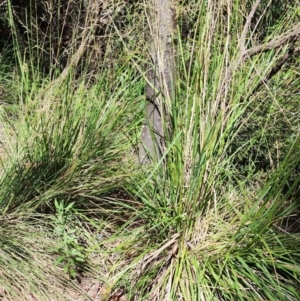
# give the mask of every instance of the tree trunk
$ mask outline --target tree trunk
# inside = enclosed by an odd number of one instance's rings
[[[173,50],[173,44],[172,39],[175,26],[173,13],[171,5],[172,0],[152,0],[153,6],[153,11],[150,18],[150,31],[152,34],[152,45],[150,51],[152,64],[149,69],[146,75],[147,83],[145,90],[147,101],[147,105],[144,123],[142,133],[142,143],[139,149],[139,157],[140,163],[145,164],[149,163],[153,159],[159,159],[165,151],[165,132],[168,126],[168,119],[171,102],[173,88],[173,84],[175,79],[175,62]]]

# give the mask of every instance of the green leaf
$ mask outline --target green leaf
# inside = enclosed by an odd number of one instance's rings
[[[69,273],[70,268],[69,265],[64,265],[64,268],[63,269],[65,273]]]
[[[69,275],[73,278],[77,277],[76,276],[76,272],[74,268],[70,267],[68,273],[69,271]]]
[[[63,255],[61,256],[57,259],[56,260],[54,263],[55,266],[59,265],[61,262],[65,261],[66,257]]]
[[[66,212],[70,211],[73,207],[75,203],[76,202],[71,202],[65,209]]]
[[[81,252],[80,251],[76,249],[72,249],[71,251],[71,255],[74,256],[83,256]]]
[[[78,262],[85,262],[86,261],[84,257],[75,257],[75,261]]]
[[[74,258],[70,257],[69,259],[68,257],[68,265],[74,265],[75,263],[75,262]]]

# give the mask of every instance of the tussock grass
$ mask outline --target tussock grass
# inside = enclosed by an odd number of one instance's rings
[[[99,235],[105,236],[102,227],[114,227],[128,221],[134,214],[123,201],[122,192],[130,176],[134,177],[136,173],[133,168],[135,160],[131,153],[134,140],[129,139],[135,134],[142,115],[138,113],[141,109],[139,84],[139,78],[130,80],[134,71],[122,65],[117,73],[124,81],[120,82],[117,89],[108,82],[106,74],[102,74],[92,87],[88,87],[85,82],[68,77],[67,81],[49,87],[46,79],[44,88],[46,92],[25,93],[13,122],[6,123],[7,132],[13,132],[13,137],[6,137],[10,143],[3,145],[6,155],[2,160],[3,170],[1,178],[1,214],[3,221],[2,229],[4,233],[2,245],[5,250],[2,254],[3,266],[3,281],[1,285],[4,296],[10,300],[23,300],[31,294],[40,300],[49,300],[51,294],[54,300],[74,300],[71,294],[78,285],[70,283],[60,267],[54,268],[53,264],[58,255],[52,251],[58,242],[53,233],[54,226],[45,213],[55,214],[54,200],[64,200],[68,203],[75,202],[75,208],[85,215],[97,217],[98,221],[93,224],[91,220],[88,227],[78,231],[78,237],[87,235],[85,229],[89,229],[88,245],[93,245],[87,255],[99,252],[99,247],[91,242],[96,240],[97,233],[95,229],[99,228]],[[31,223],[32,219],[39,220],[46,230],[35,231]],[[87,272],[93,279],[100,276],[94,272],[96,264],[94,260]],[[13,269],[6,270],[9,264],[18,267],[18,273]],[[9,121],[4,110],[2,122]],[[31,89],[31,86],[24,78],[24,84]],[[65,287],[69,287],[70,292],[63,293]],[[56,296],[51,293],[56,286]],[[43,213],[37,218],[35,212]],[[34,273],[28,273],[32,268]],[[136,81],[137,86],[131,85]],[[14,230],[14,235],[9,234]],[[122,101],[127,98],[128,102]],[[49,265],[49,269],[44,268]]]
[[[256,173],[249,168],[247,177],[240,175],[234,164],[235,154],[229,152],[232,143],[254,111],[245,116],[245,111],[265,93],[269,94],[269,86],[261,80],[270,74],[284,50],[258,54],[245,61],[242,56],[243,47],[251,48],[254,42],[250,39],[247,45],[243,45],[242,31],[236,24],[242,24],[242,17],[236,8],[237,3],[230,3],[224,12],[224,5],[211,1],[199,4],[197,20],[191,43],[185,43],[178,37],[176,86],[170,108],[164,120],[170,120],[171,125],[165,125],[169,130],[166,140],[166,154],[155,163],[151,173],[145,173],[146,181],[142,178],[135,186],[134,192],[147,208],[141,214],[147,222],[148,235],[140,234],[138,241],[144,240],[148,247],[135,265],[132,275],[135,285],[134,300],[294,300],[298,300],[299,254],[297,249],[292,250],[292,241],[298,246],[300,236],[286,233],[278,226],[283,219],[291,214],[298,205],[289,199],[299,180],[298,176],[290,187],[289,180],[294,171],[292,167],[297,162],[288,153],[278,166],[266,175],[262,175],[258,185]],[[258,138],[250,135],[249,139],[241,143],[239,152],[258,142]],[[286,30],[279,26],[273,31],[275,35]],[[160,99],[169,105],[171,99]]]

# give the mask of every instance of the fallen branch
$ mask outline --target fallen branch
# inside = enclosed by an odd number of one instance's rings
[[[292,40],[296,40],[300,35],[300,23],[298,23],[291,32],[283,34],[281,37],[276,37],[270,41],[266,43],[256,46],[253,47],[247,50],[242,54],[243,58],[243,60],[246,60],[252,56],[274,49],[284,46]]]

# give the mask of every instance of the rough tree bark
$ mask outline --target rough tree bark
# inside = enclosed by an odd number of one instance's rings
[[[168,115],[171,102],[173,86],[175,79],[175,62],[173,50],[173,44],[172,39],[175,26],[174,21],[174,14],[172,8],[172,0],[152,0],[152,13],[150,16],[150,28],[152,40],[152,45],[150,50],[151,60],[152,63],[148,70],[146,75],[147,83],[145,90],[147,101],[146,113],[142,133],[142,143],[139,148],[139,157],[140,163],[145,164],[151,162],[151,159],[159,159],[165,151],[165,136],[164,127],[168,122]]]

